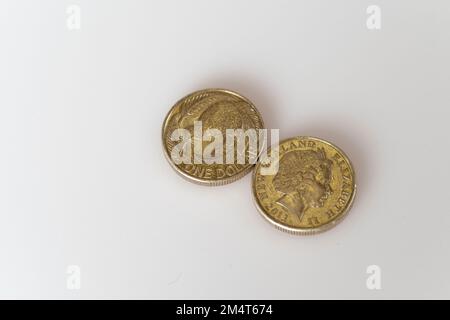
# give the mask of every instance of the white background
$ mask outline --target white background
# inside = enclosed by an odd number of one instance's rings
[[[285,1],[165,1],[21,1],[1,1],[0,16],[0,298],[364,298],[450,298],[449,126],[450,70],[450,1],[359,1]],[[208,188],[187,182],[174,173],[161,152],[160,131],[165,114],[178,99],[196,89],[219,87],[235,90],[252,100],[260,111],[268,128],[280,128],[281,139],[296,135],[313,135],[332,141],[348,153],[357,173],[358,193],[350,214],[339,226],[323,234],[311,237],[296,237],[278,231],[261,218],[252,203],[250,175],[225,187]],[[366,267],[375,264],[381,267],[381,290],[366,289]],[[81,7],[81,30],[68,30],[66,8],[72,3]],[[366,8],[373,3],[381,7],[381,30],[368,30]],[[67,290],[67,265],[78,265],[81,269],[81,290]]]

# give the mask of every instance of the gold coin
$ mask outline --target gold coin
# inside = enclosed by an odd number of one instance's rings
[[[273,174],[267,175],[261,174],[261,169],[267,165],[260,161],[256,166],[253,177],[252,186],[254,199],[257,207],[263,217],[280,230],[295,234],[305,235],[318,233],[328,230],[337,224],[345,217],[351,206],[356,192],[355,175],[354,170],[350,161],[343,151],[327,141],[311,137],[294,137],[281,142],[276,147],[279,153],[277,158],[278,168]],[[269,150],[267,155],[271,155]]]
[[[164,153],[170,164],[182,177],[199,184],[212,186],[223,185],[237,180],[249,172],[255,164],[248,161],[239,163],[237,155],[231,163],[225,162],[208,164],[203,161],[199,163],[195,161],[196,152],[195,143],[199,141],[203,149],[210,143],[202,138],[207,129],[218,129],[222,134],[224,145],[227,129],[253,129],[258,130],[264,127],[262,118],[254,105],[246,98],[235,92],[222,89],[206,89],[189,94],[180,100],[171,108],[164,121],[162,131],[162,138]],[[183,162],[178,164],[174,161],[172,151],[179,142],[174,140],[173,133],[177,129],[186,129],[193,138],[187,146],[192,151],[189,163]],[[201,122],[201,138],[195,137],[195,126]],[[248,154],[245,154],[245,159],[248,160]]]

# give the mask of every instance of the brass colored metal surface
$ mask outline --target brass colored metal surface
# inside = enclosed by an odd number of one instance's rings
[[[255,203],[261,214],[271,223],[280,230],[295,234],[301,234],[305,235],[319,233],[329,229],[334,226],[344,218],[351,206],[356,192],[355,175],[351,162],[341,150],[329,142],[314,137],[295,137],[279,142],[279,167],[277,173],[273,175],[261,175],[262,162],[257,164],[253,176],[252,187]]]
[[[219,129],[225,138],[225,129],[242,129],[246,130],[252,128],[258,130],[264,127],[262,118],[254,105],[247,99],[237,93],[228,90],[220,89],[205,89],[188,95],[177,102],[168,113],[163,124],[162,133],[162,139],[164,152],[169,162],[176,172],[190,181],[203,185],[215,186],[227,184],[237,180],[242,177],[250,171],[254,165],[246,161],[245,164],[238,164],[235,156],[235,163],[227,164],[209,164],[203,163],[195,165],[193,160],[191,164],[175,164],[171,157],[172,148],[178,143],[171,140],[171,135],[174,130],[179,128],[188,129],[192,134],[195,121],[201,121],[203,132],[208,129]]]

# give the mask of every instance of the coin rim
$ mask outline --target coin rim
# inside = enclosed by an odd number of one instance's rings
[[[208,180],[194,177],[185,172],[180,169],[173,163],[171,158],[165,145],[165,130],[168,124],[169,117],[177,105],[187,98],[194,95],[202,93],[211,92],[220,92],[230,94],[242,99],[253,107],[261,122],[261,129],[265,128],[263,119],[260,112],[256,107],[249,99],[242,95],[234,91],[228,89],[216,88],[208,88],[195,91],[186,95],[177,101],[171,108],[166,115],[164,119],[161,134],[161,138],[162,146],[164,153],[165,157],[169,163],[172,168],[184,179],[199,185],[208,186],[220,186],[224,185],[229,184],[240,179],[249,173],[253,168],[256,164],[249,164],[249,166],[239,173],[231,177],[226,178],[218,180]],[[262,150],[266,149],[264,145],[261,149]]]
[[[288,141],[296,139],[306,139],[315,140],[326,144],[340,152],[349,163],[353,176],[354,183],[353,184],[353,191],[346,209],[337,217],[331,221],[324,224],[318,227],[310,228],[292,227],[275,220],[268,214],[264,210],[258,199],[255,186],[257,173],[261,163],[259,161],[256,165],[252,177],[252,187],[253,201],[258,211],[263,217],[267,221],[276,228],[281,231],[296,235],[313,235],[322,233],[338,225],[348,214],[353,205],[355,196],[357,191],[356,176],[353,164],[344,151],[331,142],[314,136],[296,136],[284,139],[277,144],[280,145]],[[271,146],[267,152],[269,153],[273,146]]]

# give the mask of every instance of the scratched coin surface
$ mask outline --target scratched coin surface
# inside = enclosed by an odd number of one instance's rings
[[[222,164],[216,163],[210,164],[204,163],[195,163],[194,158],[198,149],[194,149],[195,137],[194,123],[202,123],[202,135],[208,129],[218,129],[222,133],[224,146],[226,139],[226,129],[263,129],[263,120],[255,106],[249,100],[237,93],[229,90],[219,89],[206,89],[189,94],[180,100],[171,108],[164,121],[162,131],[162,138],[164,153],[172,167],[183,177],[197,184],[215,186],[230,183],[242,177],[252,169],[254,164],[247,160],[249,155],[245,154],[246,163],[238,163],[238,157],[234,156],[234,162],[230,163],[224,160]],[[183,163],[176,164],[172,157],[172,150],[179,142],[173,140],[172,133],[177,129],[186,129],[193,137],[188,147],[192,150],[190,163]],[[203,150],[209,142],[203,140],[201,142]]]
[[[305,235],[319,233],[327,230],[334,226],[343,219],[350,208],[356,192],[355,175],[353,167],[347,156],[339,148],[328,142],[314,137],[295,137],[283,141],[273,149],[278,147],[278,169],[270,175],[263,175],[260,170],[268,164],[261,162],[256,165],[252,183],[253,194],[256,205],[262,216],[280,230],[295,234],[301,234]]]

